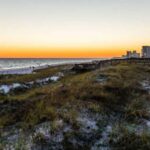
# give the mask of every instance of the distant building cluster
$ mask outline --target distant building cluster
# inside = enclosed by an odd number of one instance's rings
[[[126,57],[129,58],[139,58],[140,57],[140,53],[137,53],[135,49],[134,51],[127,51]]]
[[[146,58],[150,58],[150,46],[143,46],[141,52],[141,56],[139,52],[138,54],[136,50],[130,51],[132,50],[128,51],[127,51],[126,55],[121,56],[124,58],[141,58],[139,57]]]

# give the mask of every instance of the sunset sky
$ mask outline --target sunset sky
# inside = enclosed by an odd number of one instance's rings
[[[126,50],[131,49],[136,49],[140,52],[142,45],[150,45],[150,0],[0,0],[0,57],[108,57],[119,56],[125,53]]]

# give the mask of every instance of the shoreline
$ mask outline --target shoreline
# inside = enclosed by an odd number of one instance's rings
[[[113,65],[115,65],[123,62],[128,63],[132,63],[141,64],[139,63],[146,64],[150,64],[150,58],[135,58],[125,59],[119,58],[121,59],[109,59],[93,60],[86,61],[74,62],[69,62],[61,63],[49,64],[38,66],[34,66],[23,68],[10,69],[6,69],[0,70],[0,75],[5,75],[22,74],[30,74],[34,72],[35,71],[48,68],[49,67],[56,67],[64,65],[75,65],[74,67],[76,68],[73,68],[79,70],[77,71],[85,70],[96,69],[98,67],[103,67]]]
[[[39,66],[34,66],[22,68],[16,68],[4,69],[0,70],[0,75],[15,75],[15,74],[19,75],[30,74],[34,72],[35,71],[48,68],[49,67],[55,67],[63,65],[71,65],[78,64],[91,63],[95,61],[98,61],[96,60],[90,60],[88,61],[74,62],[62,63],[50,64],[52,65],[47,64]],[[97,60],[100,61],[102,60]]]
[[[8,69],[0,70],[0,75],[6,75],[21,74],[30,74],[37,70],[44,69],[48,68],[50,66],[48,65],[43,65],[45,66],[33,67],[19,68],[14,68],[10,69],[12,68]]]

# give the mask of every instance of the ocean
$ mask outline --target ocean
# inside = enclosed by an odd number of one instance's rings
[[[61,58],[57,59],[53,58],[39,58],[41,59],[37,58],[22,58],[24,59],[20,58],[6,58],[4,59],[0,59],[0,70],[13,69],[25,68],[32,67],[36,67],[48,65],[53,65],[66,64],[77,63],[90,62],[94,60],[100,60],[102,59],[86,58],[79,59],[75,58],[71,58],[67,59]]]

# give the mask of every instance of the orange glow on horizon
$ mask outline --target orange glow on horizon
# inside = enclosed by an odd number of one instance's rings
[[[75,48],[58,48],[58,47],[53,48],[37,47],[39,48],[31,47],[7,47],[1,46],[0,49],[0,58],[104,58],[115,57],[119,57],[126,53],[126,50],[128,50],[128,48],[121,48],[117,47],[112,49],[113,48],[96,48],[92,47],[88,48],[79,47]],[[138,49],[138,47],[135,48]]]
[[[107,1],[97,0],[92,1],[78,0],[73,1],[69,0],[59,2],[54,0],[49,0],[35,2],[30,0],[15,1],[9,0],[1,1],[0,2],[1,9],[0,10],[0,58],[65,58],[97,58],[119,57],[125,54],[127,50],[136,50],[137,52],[141,52],[141,46],[150,44],[150,21],[149,17],[150,11],[149,7],[150,1],[148,0],[141,1],[121,0],[116,1],[112,0]]]

